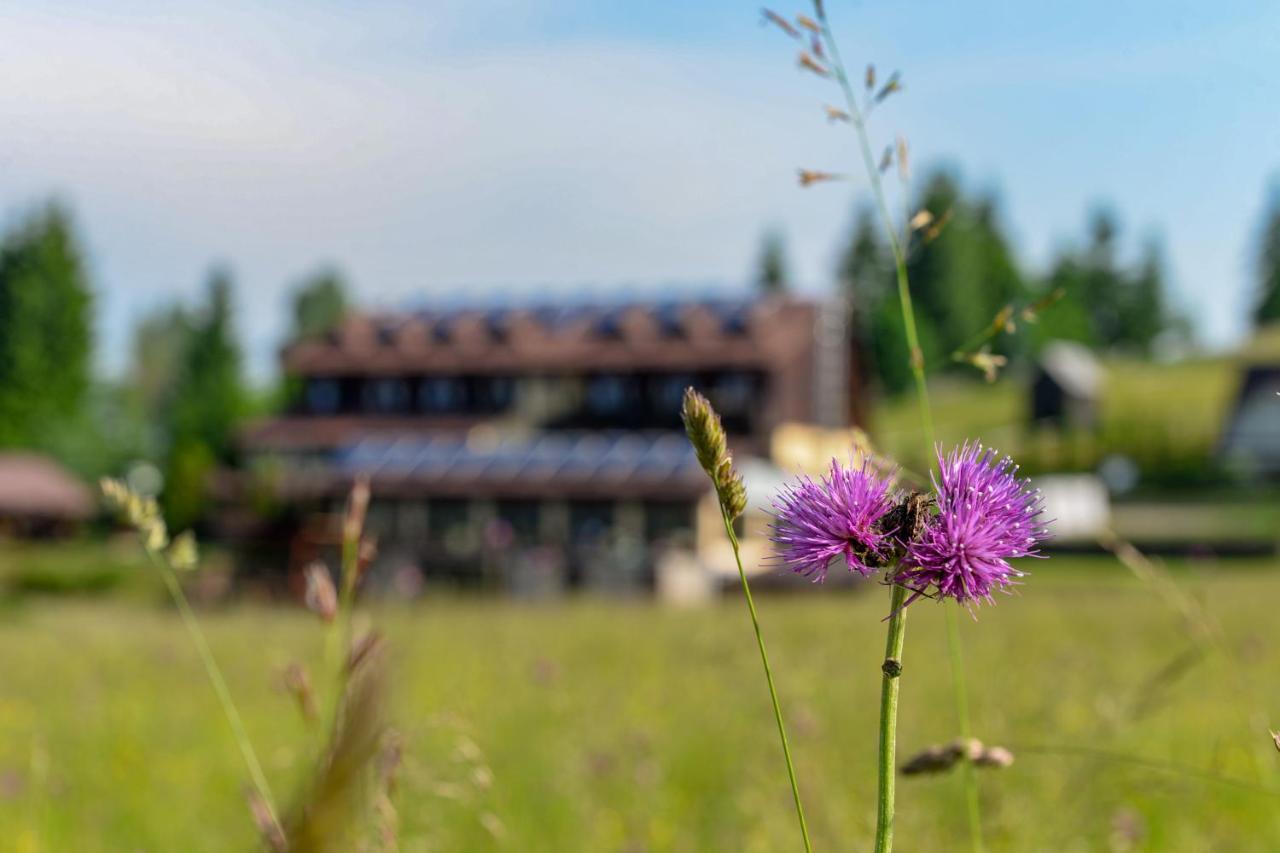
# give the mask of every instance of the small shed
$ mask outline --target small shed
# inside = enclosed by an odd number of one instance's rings
[[[65,535],[94,515],[96,508],[94,497],[86,485],[52,458],[40,454],[23,452],[19,453],[0,453],[0,534],[31,536]]]
[[[1261,331],[1245,350],[1241,370],[1240,390],[1235,403],[1228,415],[1220,449],[1222,460],[1237,472],[1250,476],[1280,477],[1280,324]]]
[[[1085,346],[1076,342],[1057,340],[1046,344],[1037,360],[1031,387],[1031,419],[1033,423],[1077,428],[1090,429],[1097,425],[1104,375],[1103,368],[1092,352]]]

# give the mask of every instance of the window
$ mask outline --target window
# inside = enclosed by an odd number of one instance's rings
[[[339,410],[341,402],[341,388],[339,382],[334,379],[312,379],[307,382],[305,393],[306,410],[316,414],[332,414]]]
[[[463,408],[464,392],[460,381],[451,377],[430,377],[420,381],[417,397],[418,406],[423,412],[434,413],[454,412]]]
[[[372,412],[385,414],[403,412],[408,409],[409,395],[408,385],[404,380],[393,378],[381,378],[368,381],[364,388],[363,400],[365,409]]]
[[[752,377],[745,373],[727,373],[717,378],[713,386],[712,397],[717,408],[729,412],[742,413],[747,411],[751,406],[755,390],[755,384]]]
[[[689,374],[673,374],[654,377],[651,386],[651,397],[654,407],[662,414],[676,416],[680,409],[685,389],[695,384],[693,376]]]
[[[623,377],[612,375],[595,376],[589,380],[587,388],[587,406],[594,415],[615,415],[621,412],[626,406],[628,394],[627,382]]]
[[[515,384],[513,379],[509,377],[491,377],[476,379],[476,395],[479,406],[487,412],[497,412],[502,411],[510,407],[514,399]]]

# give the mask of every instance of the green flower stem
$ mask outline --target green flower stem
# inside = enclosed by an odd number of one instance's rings
[[[882,681],[880,715],[876,837],[874,850],[878,853],[887,853],[892,849],[895,800],[897,715],[905,631],[906,608],[905,610],[906,588],[898,584],[891,584],[890,614],[888,620],[885,658],[882,667]]]
[[[905,335],[910,353],[910,361],[925,447],[925,460],[929,459],[937,445],[927,385],[923,353],[920,347],[909,283],[905,252],[894,225],[866,129],[865,118],[849,79],[821,0],[815,0],[814,7],[828,51],[834,75],[843,93],[850,122],[855,129],[863,162],[895,261],[895,275]],[[967,687],[954,609],[947,606],[948,640],[955,689],[957,718],[961,736],[967,739],[971,736],[967,700]],[[975,774],[968,764],[962,774],[965,787],[971,843],[975,852],[983,849],[981,818]]]
[[[731,544],[758,646],[771,700],[792,792],[796,813],[805,853],[811,853],[812,849],[787,735],[766,649],[756,610],[740,554],[740,546],[732,522],[727,513],[722,510],[722,517],[727,535]]]
[[[214,657],[203,632],[191,608],[180,583],[173,570],[163,558],[152,549],[144,548],[163,579],[199,656],[236,741],[254,787],[270,815],[272,822],[278,827],[279,821],[274,799],[262,768],[221,670]]]

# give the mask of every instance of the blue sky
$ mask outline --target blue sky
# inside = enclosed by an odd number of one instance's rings
[[[284,324],[288,283],[321,263],[336,263],[354,280],[361,303],[385,306],[442,299],[651,289],[677,284],[734,286],[749,277],[760,234],[768,226],[785,231],[796,276],[805,290],[825,289],[861,184],[796,188],[796,166],[850,171],[856,164],[848,130],[826,125],[819,105],[835,98],[822,81],[795,70],[793,46],[761,24],[756,3],[436,0],[429,2],[62,2],[8,3],[0,13],[0,119],[0,209],[7,220],[52,193],[72,203],[87,239],[101,308],[100,348],[106,370],[120,369],[132,324],[156,306],[194,294],[212,262],[229,263],[239,279],[240,324],[257,374],[268,371]],[[957,167],[970,187],[995,191],[1026,267],[1035,271],[1082,231],[1086,210],[1104,200],[1119,210],[1131,251],[1150,236],[1162,240],[1179,302],[1215,346],[1237,340],[1249,299],[1249,250],[1269,179],[1280,173],[1280,5],[1273,2],[828,2],[848,61],[902,71],[908,88],[875,118],[874,132],[886,142],[899,132],[910,138],[918,173],[939,162]]]

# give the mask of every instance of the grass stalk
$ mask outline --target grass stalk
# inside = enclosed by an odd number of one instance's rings
[[[803,845],[806,853],[811,853],[812,848],[799,790],[798,783],[782,713],[756,609],[740,554],[740,546],[730,516],[722,509],[722,518],[732,549],[762,662],[788,775]]]
[[[892,850],[895,805],[896,753],[897,715],[905,631],[906,607],[906,588],[898,584],[891,584],[891,598],[887,632],[885,658],[882,667],[882,678],[878,759],[877,817],[874,850],[878,853],[887,853]]]
[[[269,813],[272,822],[278,827],[279,819],[275,801],[259,760],[221,670],[174,571],[162,557],[149,547],[146,552],[160,574],[180,614],[182,621],[199,656],[238,746],[253,786]]]
[[[849,78],[826,14],[825,3],[815,0],[814,9],[830,59],[830,66],[843,94],[850,123],[855,130],[863,163],[894,259],[897,290],[924,442],[926,460],[933,454],[936,440],[923,356],[912,301],[905,248],[899,237],[890,212],[879,169],[875,160],[866,128],[865,116]],[[946,607],[947,635],[955,691],[957,720],[961,737],[971,738],[962,650],[959,644],[957,617],[953,607]],[[971,844],[975,852],[983,849],[980,806],[975,775],[971,766],[966,763],[963,775]]]

